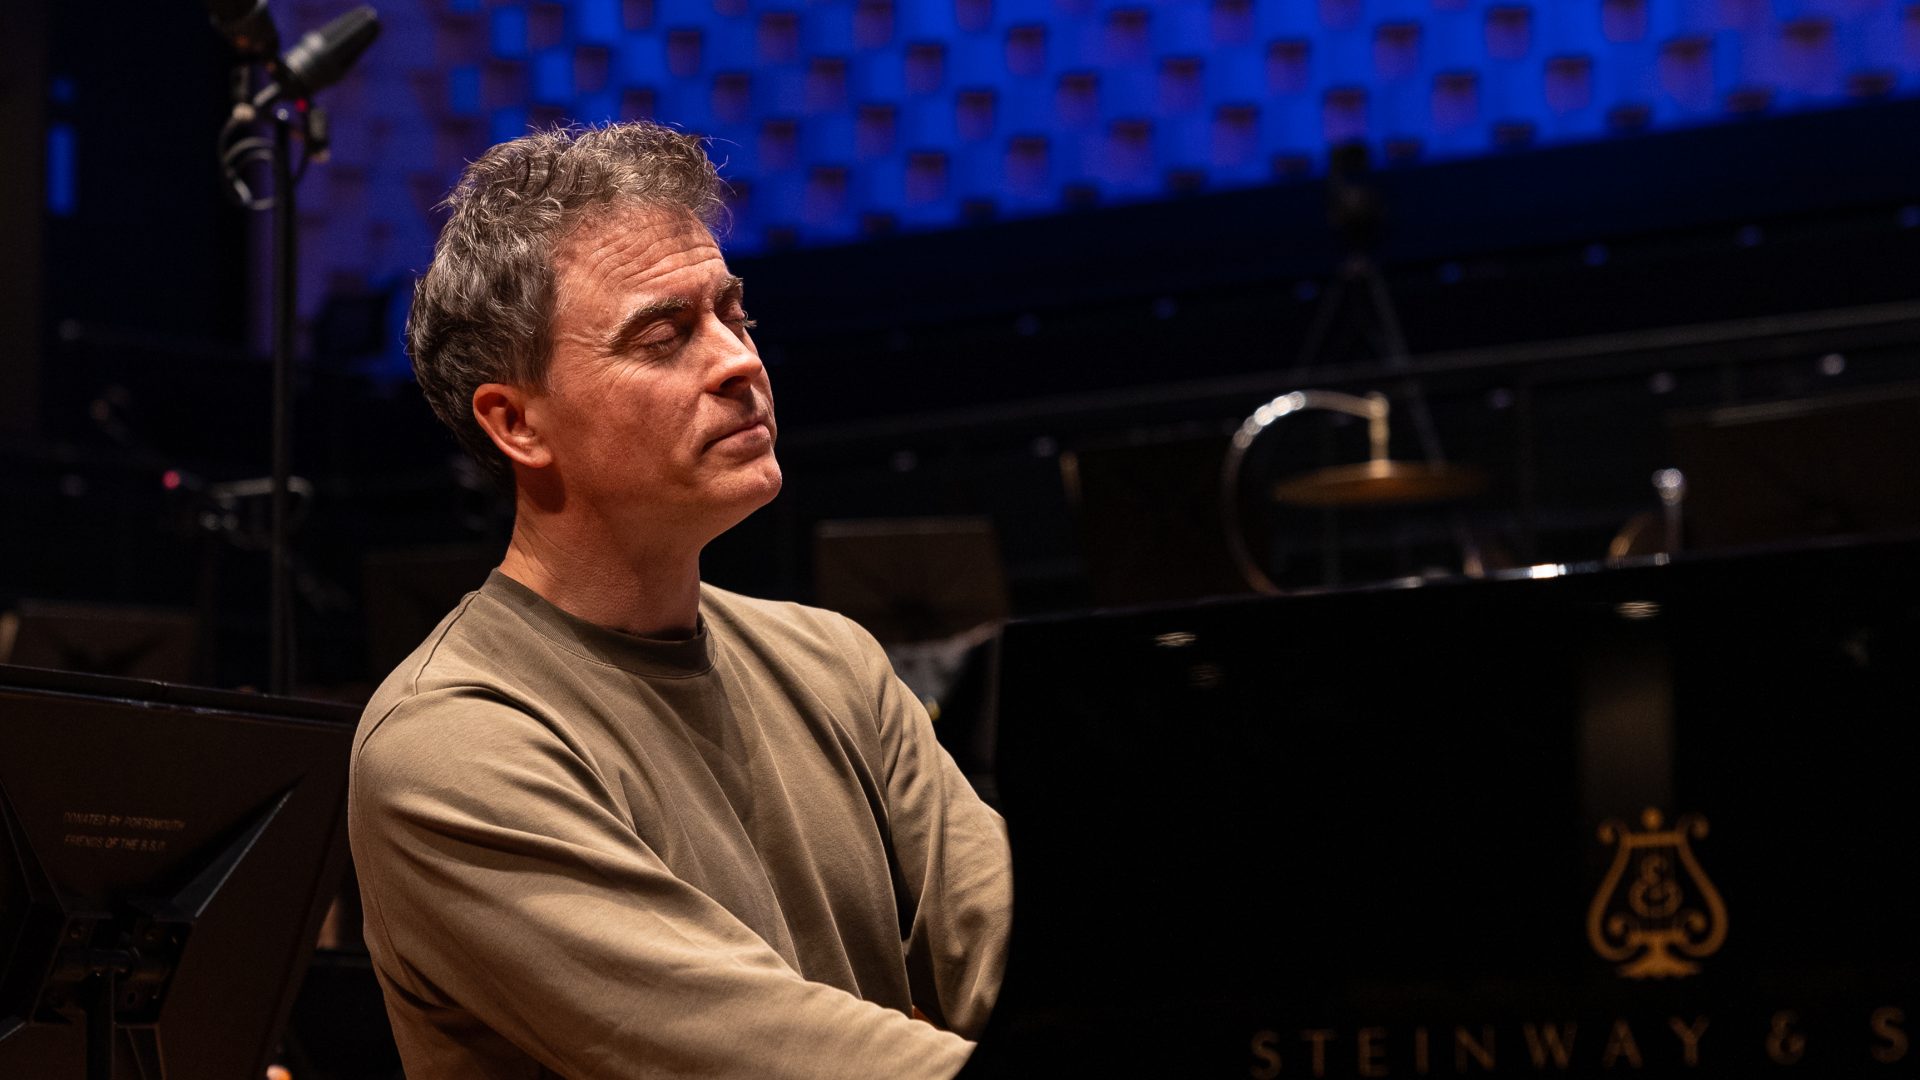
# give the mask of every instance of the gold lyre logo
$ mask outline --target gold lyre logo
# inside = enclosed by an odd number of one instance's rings
[[[1684,977],[1700,971],[1698,961],[1714,954],[1724,944],[1728,921],[1724,902],[1695,859],[1687,841],[1707,836],[1707,820],[1697,815],[1682,815],[1670,829],[1663,828],[1660,811],[1650,808],[1641,813],[1643,831],[1633,832],[1614,819],[1604,822],[1597,831],[1601,842],[1617,845],[1613,860],[1589,910],[1587,924],[1589,942],[1601,958],[1616,964],[1619,975],[1634,979]]]

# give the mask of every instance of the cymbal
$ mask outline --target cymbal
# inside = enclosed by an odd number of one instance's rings
[[[1362,463],[1322,468],[1277,482],[1270,492],[1275,501],[1310,507],[1340,507],[1412,504],[1453,500],[1476,494],[1485,488],[1485,476],[1476,469],[1459,465],[1372,460]]]

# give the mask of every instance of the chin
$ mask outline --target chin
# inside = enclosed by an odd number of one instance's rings
[[[783,474],[778,464],[769,456],[761,477],[762,491],[754,510],[772,501],[782,489],[784,481]]]
[[[769,455],[763,463],[757,463],[754,469],[736,478],[724,501],[733,512],[728,528],[771,502],[779,493],[783,485],[783,475],[778,465]]]

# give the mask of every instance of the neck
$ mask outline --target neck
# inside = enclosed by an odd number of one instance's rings
[[[565,612],[603,627],[643,637],[668,639],[690,637],[698,627],[700,544],[672,543],[659,538],[619,535],[595,522],[579,522],[537,512],[521,500],[511,541],[499,570]]]

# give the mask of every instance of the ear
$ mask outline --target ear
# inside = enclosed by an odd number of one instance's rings
[[[486,383],[475,389],[471,404],[475,420],[500,451],[514,464],[534,469],[546,468],[552,461],[552,452],[529,411],[537,394],[524,387],[503,383]]]

